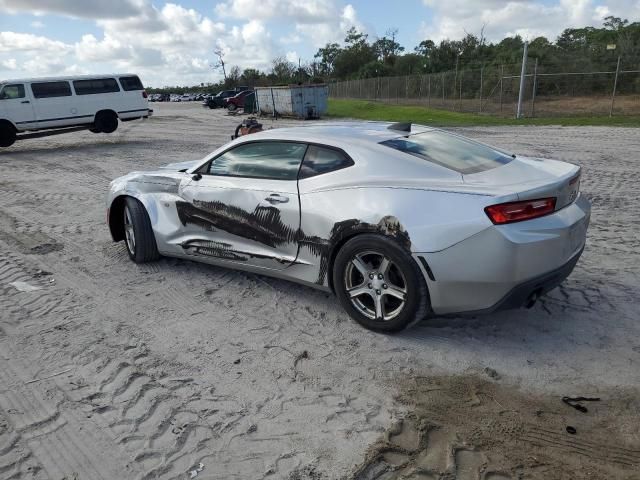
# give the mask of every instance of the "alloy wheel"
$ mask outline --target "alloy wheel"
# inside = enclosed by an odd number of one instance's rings
[[[129,251],[131,255],[135,255],[135,234],[132,220],[128,205],[124,207],[124,227],[126,244]]]
[[[390,321],[399,315],[405,307],[407,295],[407,283],[405,277],[400,269],[390,258],[379,252],[369,250],[355,254],[345,268],[344,277],[344,285],[348,296],[355,308],[370,319],[381,321]]]

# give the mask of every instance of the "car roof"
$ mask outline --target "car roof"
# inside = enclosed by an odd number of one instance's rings
[[[346,121],[344,122],[320,123],[312,125],[280,128],[267,130],[246,136],[247,141],[260,138],[267,139],[296,140],[307,142],[331,145],[338,145],[343,142],[366,144],[377,144],[384,141],[434,130],[435,128],[417,124],[410,124],[411,131],[405,131],[390,127],[397,125],[392,122],[378,122]]]
[[[85,80],[90,79],[96,79],[117,77],[138,76],[137,74],[131,73],[112,73],[110,74],[101,74],[83,75],[67,76],[45,77],[20,78],[14,79],[0,80],[0,83],[24,83],[37,82],[60,81]]]

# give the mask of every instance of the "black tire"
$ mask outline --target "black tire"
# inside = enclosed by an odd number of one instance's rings
[[[101,133],[100,130],[99,130],[96,128],[90,128],[89,131],[93,133]]]
[[[17,136],[15,128],[11,124],[7,123],[0,123],[0,147],[9,147],[15,143]]]
[[[350,239],[340,250],[335,259],[333,271],[333,283],[336,294],[343,307],[351,317],[367,329],[385,332],[395,332],[403,329],[412,323],[424,319],[430,311],[430,303],[427,285],[419,267],[410,254],[393,239],[375,234],[363,234]],[[351,291],[355,293],[355,289],[362,289],[363,293],[352,299],[347,290],[353,274],[362,276],[364,282],[353,287]],[[376,258],[386,258],[391,266],[384,273],[383,277],[377,277],[383,271],[378,271],[379,264],[375,265]],[[373,318],[369,315],[373,314],[377,316],[376,297],[381,303],[382,318],[386,315],[385,310],[389,309],[388,319]],[[363,262],[361,266],[366,267],[368,279],[354,262],[357,256]],[[400,300],[395,295],[402,291],[404,300]]]
[[[151,225],[150,219],[144,206],[136,199],[128,197],[125,202],[125,206],[123,210],[123,217],[125,236],[125,245],[130,258],[136,263],[144,263],[156,260],[160,257],[158,252],[154,234]],[[129,215],[130,223],[134,236],[133,245],[131,244],[127,224],[127,215]]]
[[[228,111],[232,112],[236,110],[237,108],[237,106],[236,105],[232,103],[228,103],[227,107]]]
[[[113,112],[108,112],[99,112],[96,116],[94,123],[94,129],[100,132],[105,133],[112,133],[117,129],[118,125],[118,119],[117,115]]]

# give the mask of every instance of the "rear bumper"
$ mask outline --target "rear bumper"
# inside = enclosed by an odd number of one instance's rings
[[[457,315],[477,315],[493,313],[498,311],[522,308],[528,306],[532,301],[554,289],[562,283],[571,273],[575,267],[584,249],[582,249],[564,265],[557,269],[529,280],[515,287],[497,303],[488,308],[472,311],[458,312]]]
[[[413,254],[424,259],[432,273],[431,279],[425,267],[425,279],[429,288],[432,310],[437,314],[457,314],[469,312],[480,313],[519,307],[525,304],[529,296],[538,290],[540,294],[545,293],[559,284],[571,273],[585,246],[586,233],[590,218],[590,203],[581,195],[575,202],[551,215],[528,221],[490,227],[442,251]]]

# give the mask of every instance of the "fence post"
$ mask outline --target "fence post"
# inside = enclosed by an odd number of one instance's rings
[[[528,48],[528,42],[524,41],[524,46],[520,82],[518,101],[516,117],[517,119],[521,118],[522,114],[522,104],[524,93],[525,84],[526,68]]]
[[[613,87],[611,103],[609,117],[612,117],[613,113],[615,96],[616,93],[618,77],[620,68],[621,56],[618,56],[616,71],[614,79],[614,83]]]
[[[479,98],[480,102],[479,107],[479,113],[482,113],[482,101],[483,81],[483,75],[484,65],[481,66],[480,79],[480,89]]]
[[[534,69],[533,84],[532,99],[531,110],[531,117],[533,118],[535,115],[535,102],[537,86],[537,76],[538,58],[536,58],[535,61]]]
[[[460,77],[459,94],[458,111],[461,111],[462,109],[461,101],[462,99],[462,86],[463,72],[461,69],[460,73]]]
[[[500,112],[502,115],[503,109],[503,89],[504,69],[504,65],[501,65],[501,69],[500,86],[500,93],[499,97],[500,101]]]

